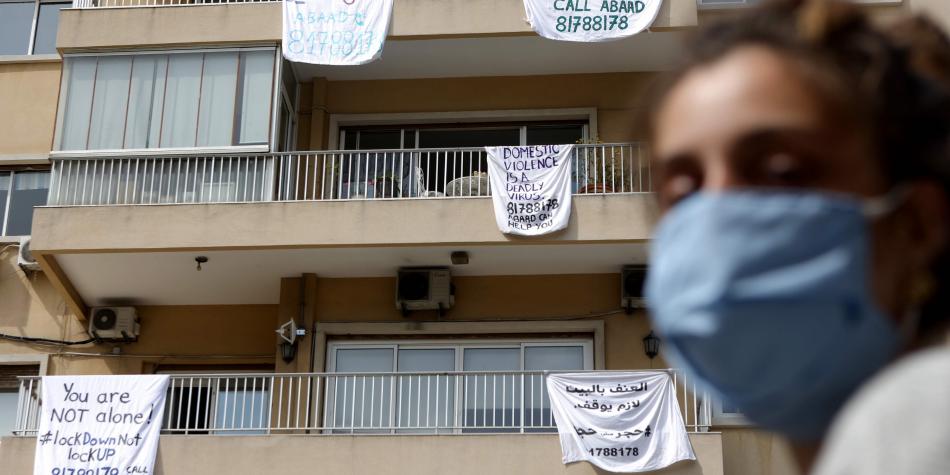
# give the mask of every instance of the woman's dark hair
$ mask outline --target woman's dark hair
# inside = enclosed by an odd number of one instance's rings
[[[802,76],[827,106],[826,114],[865,129],[877,155],[869,158],[877,161],[885,177],[894,183],[923,180],[939,183],[950,200],[950,42],[944,32],[931,21],[921,17],[911,17],[890,26],[876,26],[859,8],[837,0],[774,0],[701,28],[688,46],[683,64],[658,81],[648,97],[645,122],[650,136],[654,136],[654,117],[667,95],[683,77],[695,68],[715,62],[741,46],[760,46],[769,48],[798,64]],[[922,310],[921,332],[928,331],[950,319],[950,252],[949,248],[931,269],[937,287]],[[934,219],[950,220],[950,216],[934,216]]]

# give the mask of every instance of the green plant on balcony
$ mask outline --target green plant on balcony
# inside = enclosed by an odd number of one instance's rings
[[[373,195],[374,198],[387,198],[400,197],[401,195],[399,180],[400,179],[390,172],[384,172],[375,177],[372,182],[374,192]]]
[[[633,179],[635,172],[632,168],[632,156],[625,155],[620,147],[606,145],[598,138],[592,139],[580,139],[574,143],[581,146],[575,147],[575,164],[572,171],[574,180],[578,187],[577,192],[581,194],[594,193],[610,193],[614,191],[633,191]]]

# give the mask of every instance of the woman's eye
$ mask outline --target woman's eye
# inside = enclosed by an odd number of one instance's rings
[[[808,174],[806,170],[796,158],[788,154],[775,154],[766,158],[763,165],[762,174],[768,185],[785,186],[799,186],[804,185]]]
[[[698,190],[700,184],[698,179],[690,175],[682,174],[667,178],[662,191],[663,200],[663,206],[667,208],[671,207],[694,192]]]

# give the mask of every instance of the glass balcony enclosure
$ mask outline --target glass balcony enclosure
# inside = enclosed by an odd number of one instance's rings
[[[292,125],[296,107],[296,83],[289,68],[280,68],[279,53],[274,46],[265,47],[162,51],[141,51],[133,53],[90,53],[66,55],[62,82],[53,153],[94,154],[124,153],[143,154],[198,150],[273,151],[279,146],[290,148],[285,139],[277,140],[278,130],[286,133]]]

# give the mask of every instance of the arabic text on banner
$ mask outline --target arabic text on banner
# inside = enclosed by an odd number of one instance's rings
[[[538,236],[563,229],[568,226],[571,210],[571,161],[574,145],[487,147],[489,175],[496,221],[499,228],[503,233],[526,236]]]
[[[661,371],[615,372],[554,374],[548,376],[547,385],[554,417],[558,428],[564,463],[587,461],[600,468],[613,472],[641,472],[661,469],[681,460],[696,460],[677,402],[675,389],[670,373]]]
[[[282,53],[289,61],[328,65],[359,65],[373,61],[381,55],[388,30],[392,9],[392,0],[283,0],[283,24]]]
[[[615,40],[631,36],[649,28],[658,15],[662,0],[523,0],[527,18],[534,31],[543,37],[556,40],[580,42],[597,42]]]
[[[111,376],[49,376],[42,379],[42,412],[38,430],[33,475],[55,475],[86,474],[103,475],[152,474],[162,422],[169,376],[162,375]]]

